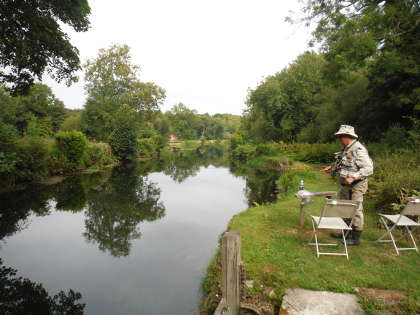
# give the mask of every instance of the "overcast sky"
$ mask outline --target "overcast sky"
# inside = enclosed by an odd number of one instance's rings
[[[302,25],[298,26],[289,24],[284,21],[290,10],[298,11],[298,1],[266,0],[214,0],[210,1],[194,0],[89,0],[92,11],[90,19],[92,28],[86,33],[69,32],[72,44],[79,48],[82,62],[95,56],[100,48],[108,48],[112,43],[127,44],[131,47],[133,62],[141,66],[141,80],[152,81],[166,89],[167,95],[163,110],[167,110],[176,103],[181,102],[201,113],[228,113],[241,114],[243,110],[248,88],[254,88],[264,77],[280,70],[307,49],[310,31]],[[62,84],[57,84],[48,78],[44,81],[53,88],[54,93],[70,108],[82,108],[85,100],[83,85],[83,76],[81,72],[80,81],[69,88]]]

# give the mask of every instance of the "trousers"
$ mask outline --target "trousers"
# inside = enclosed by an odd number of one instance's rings
[[[359,205],[354,218],[353,223],[353,227],[355,230],[362,231],[364,226],[363,203],[363,198],[368,189],[368,183],[367,178],[363,180],[356,183],[357,184],[349,185],[341,184],[339,192],[339,199],[345,200],[349,200],[358,201]]]

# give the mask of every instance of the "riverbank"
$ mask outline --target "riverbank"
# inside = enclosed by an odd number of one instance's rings
[[[319,215],[323,202],[322,198],[317,198],[313,204],[309,205],[304,230],[298,228],[299,202],[294,195],[300,178],[305,179],[305,188],[311,191],[336,190],[337,186],[331,177],[315,168],[287,171],[279,180],[279,185],[285,189],[278,201],[271,204],[252,207],[233,217],[229,223],[227,231],[240,231],[242,242],[242,259],[245,265],[247,280],[254,280],[254,285],[247,294],[252,295],[264,294],[270,287],[274,293],[270,298],[275,305],[280,305],[286,288],[301,288],[355,293],[355,288],[391,289],[401,291],[407,298],[400,303],[390,306],[360,296],[361,303],[367,314],[387,309],[395,314],[413,314],[419,310],[420,288],[418,270],[419,254],[414,251],[405,252],[397,257],[391,244],[378,244],[374,242],[384,231],[378,228],[378,219],[372,208],[374,202],[370,201],[365,202],[366,224],[361,246],[349,248],[350,261],[342,257],[327,256],[316,258],[315,249],[307,244],[311,236],[312,230],[308,215]],[[220,296],[218,280],[220,276],[219,252],[209,266],[207,275],[203,281],[203,289],[202,314],[211,314]],[[325,239],[330,238],[325,234]]]

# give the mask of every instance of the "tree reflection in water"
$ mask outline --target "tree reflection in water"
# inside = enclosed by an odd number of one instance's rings
[[[0,195],[0,240],[12,235],[17,232],[23,230],[28,225],[27,220],[30,215],[34,214],[40,216],[49,215],[51,206],[49,200],[51,197],[51,192],[46,190],[33,188],[29,190],[4,193]]]
[[[84,233],[85,238],[90,242],[97,243],[100,250],[109,252],[112,255],[117,257],[129,255],[132,240],[142,237],[138,225],[144,221],[153,221],[163,217],[165,213],[165,208],[162,202],[159,201],[161,191],[156,184],[152,182],[146,177],[137,175],[136,169],[139,166],[134,164],[122,168],[114,169],[108,181],[96,190],[89,192],[87,206],[85,212],[85,224],[86,230]]]
[[[246,181],[246,185],[244,189],[245,195],[247,199],[249,206],[254,206],[260,204],[270,203],[276,201],[279,193],[278,188],[277,181],[280,177],[281,173],[277,171],[265,169],[256,169],[247,167],[242,163],[238,161],[231,160],[230,169],[231,173],[237,176],[244,177]]]
[[[0,258],[0,314],[23,314],[68,315],[80,315],[84,313],[85,304],[77,302],[82,298],[81,294],[70,289],[68,293],[61,291],[52,298],[41,284],[34,282],[27,278],[17,277],[17,270],[3,265]]]

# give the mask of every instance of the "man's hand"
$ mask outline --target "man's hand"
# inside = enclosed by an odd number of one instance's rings
[[[332,167],[330,166],[328,166],[324,168],[323,171],[327,173],[331,173],[331,171]]]
[[[351,185],[355,180],[356,179],[352,177],[348,177],[345,179],[345,183],[349,185]]]

